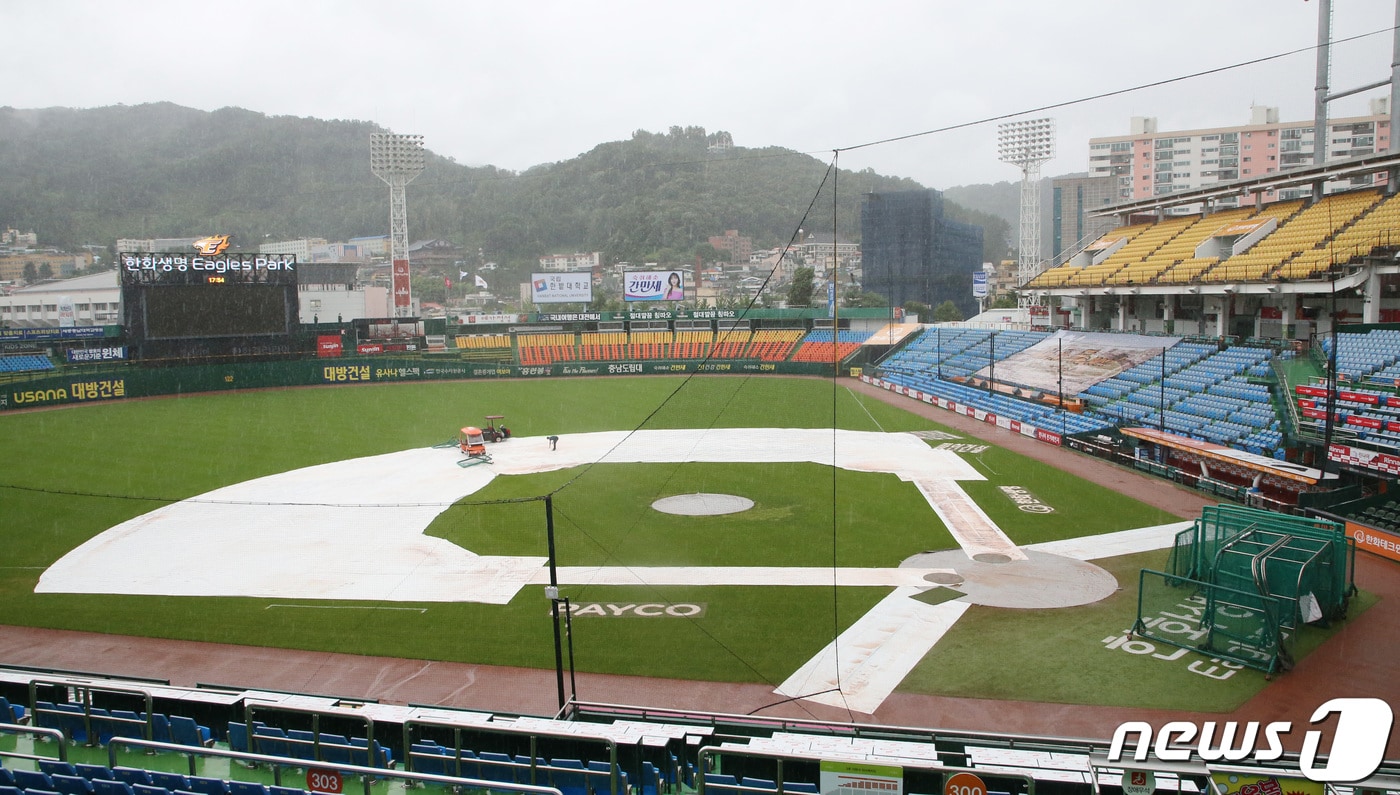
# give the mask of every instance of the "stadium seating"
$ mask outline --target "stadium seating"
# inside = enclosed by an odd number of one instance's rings
[[[856,352],[869,337],[867,333],[851,331],[841,331],[835,335],[830,329],[812,331],[802,338],[798,348],[792,355],[791,361],[827,363],[844,360]]]
[[[51,370],[55,369],[55,365],[43,354],[21,354],[0,356],[0,374],[9,373],[32,372]]]

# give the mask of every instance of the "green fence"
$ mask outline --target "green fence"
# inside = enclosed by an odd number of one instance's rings
[[[148,368],[136,362],[65,369],[47,377],[0,385],[0,411],[68,404],[101,402],[117,399],[273,387],[405,382],[442,380],[710,373],[725,374],[831,375],[831,364],[737,360],[729,361],[655,360],[619,362],[565,362],[534,366],[469,362],[443,357],[419,357],[408,356],[247,362]]]

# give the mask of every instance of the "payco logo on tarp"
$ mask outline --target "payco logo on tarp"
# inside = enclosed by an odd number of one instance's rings
[[[1132,737],[1128,761],[1146,761],[1149,757],[1166,762],[1187,762],[1194,758],[1204,762],[1275,761],[1284,755],[1284,739],[1293,733],[1292,722],[1196,723],[1184,721],[1168,722],[1156,731],[1146,722],[1130,721],[1119,726],[1115,731],[1107,757],[1113,763],[1123,763]],[[1337,698],[1325,702],[1313,712],[1309,723],[1316,724],[1335,714],[1337,722],[1322,766],[1316,765],[1325,733],[1311,728],[1303,734],[1299,759],[1300,773],[1313,782],[1360,782],[1373,775],[1382,763],[1393,725],[1393,713],[1389,703],[1377,698]]]

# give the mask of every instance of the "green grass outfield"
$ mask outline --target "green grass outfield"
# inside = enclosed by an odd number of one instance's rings
[[[32,593],[41,572],[69,550],[113,525],[168,503],[241,481],[317,464],[435,444],[488,414],[504,414],[517,436],[560,434],[636,428],[797,427],[895,431],[948,429],[829,381],[770,377],[652,378],[469,382],[259,391],[106,404],[0,416],[0,550],[0,621],[11,624],[360,654],[552,668],[553,652],[548,603],[538,588],[527,588],[508,605],[384,603]],[[544,511],[540,501],[499,502],[553,492],[559,565],[895,566],[913,553],[956,546],[914,486],[889,475],[850,472],[809,464],[693,464],[601,465],[536,475],[505,477],[443,513],[427,531],[482,554],[545,555]],[[1195,654],[1168,661],[1104,644],[1133,623],[1137,569],[1164,566],[1165,551],[1102,562],[1125,588],[1101,604],[1057,610],[971,609],[901,687],[925,693],[1202,710],[1231,710],[1264,684],[1258,672],[1240,671],[1217,680]],[[573,643],[578,670],[705,680],[779,683],[889,592],[882,588],[565,586],[564,594],[580,603],[703,605],[696,617],[578,617]],[[1174,517],[1044,464],[994,446],[961,454],[989,479],[962,486],[1016,543],[1025,544],[1166,523]],[[654,498],[697,491],[739,494],[756,502],[747,513],[717,517],[671,517],[648,508]],[[1023,513],[998,488],[1020,485],[1056,509],[1050,514]]]

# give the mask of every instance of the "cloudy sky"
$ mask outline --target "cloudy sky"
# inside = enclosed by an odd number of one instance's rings
[[[427,148],[463,163],[520,170],[573,157],[603,142],[628,138],[636,129],[661,132],[675,125],[729,131],[741,147],[789,147],[828,160],[841,149],[840,166],[913,178],[932,188],[1020,179],[1018,170],[996,160],[997,122],[971,123],[1015,114],[1056,119],[1058,156],[1043,167],[1046,176],[1085,170],[1090,137],[1127,134],[1132,116],[1156,116],[1161,131],[1247,123],[1251,105],[1277,106],[1284,121],[1312,119],[1318,0],[979,0],[975,3],[940,0],[643,2],[631,0],[200,0],[3,0],[0,4],[0,107],[86,107],[166,101],[206,110],[235,106],[269,114],[373,121],[395,132],[423,134]],[[1388,77],[1395,6],[1387,0],[1334,0],[1333,39],[1360,38],[1333,46],[1333,90],[1355,87]],[[1038,113],[1035,109],[1298,51],[1285,57]],[[1364,114],[1381,89],[1333,103],[1333,117]]]

